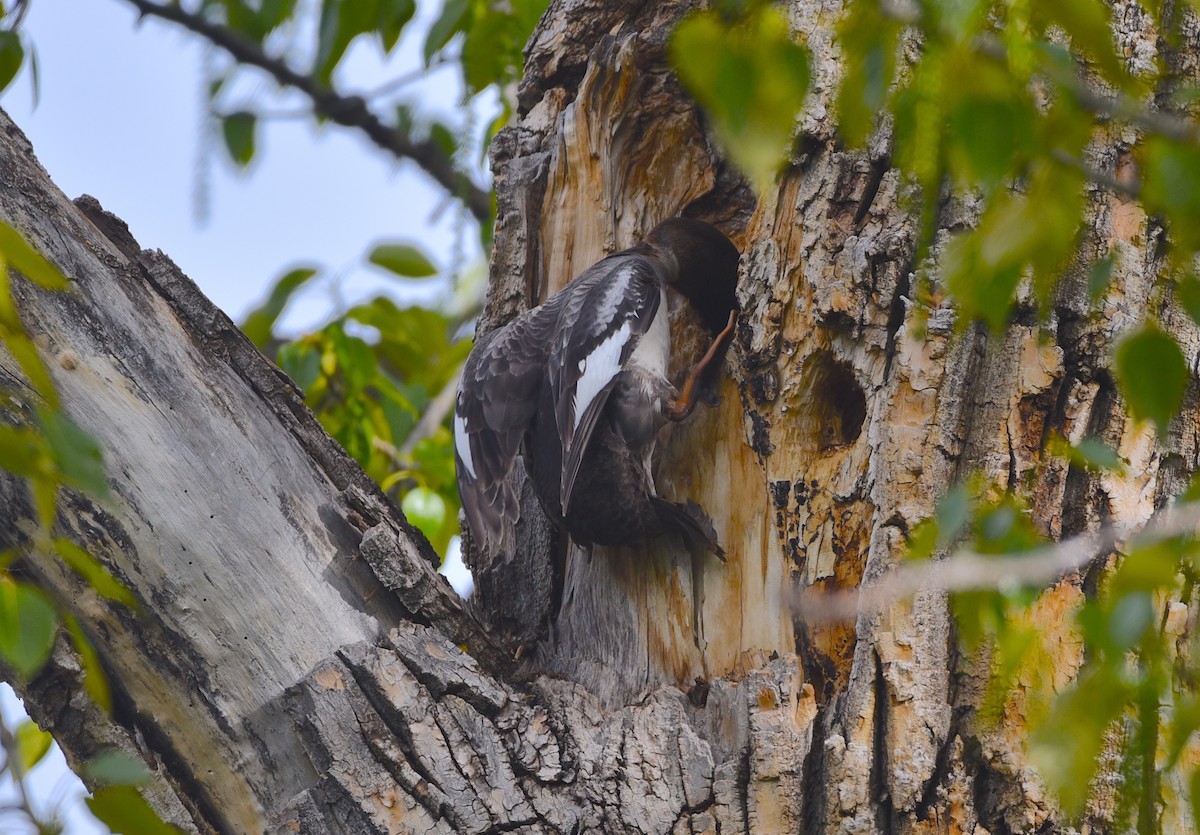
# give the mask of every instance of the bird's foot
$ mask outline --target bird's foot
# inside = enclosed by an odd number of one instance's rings
[[[697,384],[716,356],[720,355],[721,349],[731,336],[736,322],[737,310],[731,310],[727,326],[715,338],[703,357],[690,372],[678,398],[668,401],[663,411],[667,419],[677,422],[683,420],[693,411],[698,400],[702,400],[711,407],[719,405],[720,401],[713,392],[704,390],[707,387]]]

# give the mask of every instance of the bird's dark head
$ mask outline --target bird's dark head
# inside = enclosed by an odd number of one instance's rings
[[[717,228],[706,222],[689,218],[671,218],[660,223],[648,234],[646,241],[669,267],[669,285],[692,303],[707,328],[715,335],[726,326],[730,313],[736,306],[736,289],[738,274],[739,252],[729,239]]]

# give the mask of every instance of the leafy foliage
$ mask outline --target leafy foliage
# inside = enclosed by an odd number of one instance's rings
[[[222,118],[222,133],[226,148],[232,160],[240,167],[247,167],[255,156],[255,137],[257,120],[254,114],[246,111],[238,111]]]
[[[732,158],[762,190],[769,184],[782,160],[782,154],[793,131],[800,103],[806,95],[810,78],[808,52],[791,39],[786,18],[774,6],[758,5],[731,19],[715,10],[691,16],[676,29],[671,42],[671,55],[682,80],[714,118],[717,130]]]
[[[1066,0],[1060,3],[1020,4],[989,2],[896,4],[879,0],[853,2],[837,28],[846,71],[836,97],[840,134],[849,145],[861,147],[880,133],[892,144],[892,163],[916,185],[916,208],[921,219],[920,259],[931,253],[938,214],[947,194],[969,195],[983,207],[973,228],[951,236],[940,255],[935,273],[961,309],[963,323],[984,319],[994,331],[1005,327],[1019,288],[1028,282],[1039,305],[1049,304],[1062,273],[1076,255],[1086,181],[1095,175],[1085,162],[1088,144],[1114,112],[1136,125],[1145,123],[1138,99],[1159,80],[1129,74],[1113,43],[1107,6],[1099,0]],[[781,167],[808,85],[808,55],[775,9],[758,2],[736,2],[687,17],[672,39],[672,59],[689,89],[708,112],[731,157],[762,191]],[[1167,136],[1149,133],[1138,149],[1141,180],[1123,179],[1121,189],[1140,196],[1148,213],[1165,217],[1171,227],[1174,259],[1187,274],[1200,242],[1194,219],[1200,212],[1200,148],[1195,127],[1184,121]],[[1114,262],[1105,258],[1094,271],[1093,290],[1106,289]],[[1095,92],[1097,79],[1116,95],[1108,101]],[[918,44],[919,56],[902,64],[899,57]],[[1172,18],[1163,16],[1164,31],[1171,31]]]
[[[315,4],[300,4],[292,0],[203,0],[194,14],[199,26],[215,26],[262,49],[258,64],[282,79],[298,72],[304,79],[297,83],[314,98],[314,117],[319,121],[335,116],[338,109],[391,113],[390,119],[381,116],[379,128],[368,131],[388,149],[428,139],[445,162],[459,166],[458,151],[465,138],[439,122],[414,117],[413,98],[393,93],[421,80],[421,71],[383,86],[374,95],[344,98],[331,109],[322,104],[323,98],[336,89],[338,72],[357,45],[372,45],[383,57],[392,56],[417,11],[415,0],[322,0]],[[468,100],[491,88],[500,89],[501,111],[496,125],[506,123],[513,111],[515,85],[523,72],[523,46],[547,5],[547,0],[516,0],[498,4],[487,0],[447,0],[425,39],[422,52],[425,72],[448,60],[460,67]],[[210,80],[210,108],[221,124],[226,151],[239,168],[249,165],[257,151],[255,139],[261,115],[238,100],[240,66],[235,60]],[[310,31],[315,39],[307,48],[295,38],[285,40],[280,34]],[[273,46],[285,42],[298,56],[273,57]],[[4,43],[0,40],[0,81],[5,67]],[[395,139],[380,138],[381,132],[394,132]]]
[[[547,6],[546,0],[515,0],[502,4],[478,0],[447,0],[438,19],[431,28],[424,45],[424,54],[427,65],[443,52],[457,35],[462,35],[460,60],[463,77],[469,91],[478,93],[493,84],[512,85],[520,80],[523,66],[522,49]]]
[[[1180,407],[1191,375],[1186,361],[1176,341],[1153,324],[1147,324],[1126,336],[1117,347],[1115,359],[1118,379],[1134,417],[1152,420],[1163,430]]]
[[[124,785],[114,785],[97,789],[86,802],[92,813],[114,833],[122,833],[126,835],[177,835],[181,830],[172,825],[164,823],[155,811],[135,787]]]
[[[1119,831],[1160,832],[1162,785],[1176,775],[1196,793],[1194,758],[1189,759],[1200,724],[1200,702],[1194,692],[1196,676],[1191,646],[1183,644],[1182,601],[1193,600],[1200,571],[1200,542],[1193,536],[1146,534],[1132,540],[1096,595],[1085,599],[1073,614],[1073,633],[1081,644],[1083,665],[1078,671],[1060,669],[1061,659],[1046,643],[1033,612],[1042,604],[1042,589],[1011,586],[984,588],[954,595],[952,605],[964,650],[990,660],[989,684],[981,716],[984,723],[997,721],[1011,704],[1021,711],[1032,731],[1029,754],[1070,815],[1082,812],[1104,749],[1116,744],[1122,758],[1117,820]],[[1043,544],[1019,499],[1009,494],[988,500],[986,485],[974,479],[950,492],[939,502],[937,514],[914,528],[909,540],[909,557],[928,560],[937,550],[963,550],[1013,556]],[[1059,439],[1047,448],[1090,467],[1115,470],[1125,466],[1111,450],[1093,438],[1073,447]]]
[[[371,251],[368,261],[382,268],[399,277],[423,278],[437,274],[437,269],[426,255],[416,246],[400,243],[379,244]]]

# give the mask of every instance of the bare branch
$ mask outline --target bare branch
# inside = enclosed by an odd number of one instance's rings
[[[412,160],[452,195],[461,200],[475,219],[483,225],[491,222],[491,197],[465,174],[454,167],[452,159],[432,140],[417,141],[403,131],[385,124],[372,112],[363,97],[342,95],[319,83],[312,77],[296,71],[282,59],[268,55],[259,44],[225,27],[213,23],[174,4],[161,5],[150,0],[126,0],[145,17],[154,17],[180,25],[226,51],[238,62],[264,70],[283,86],[294,88],[309,97],[316,112],[341,125],[361,130],[379,147],[399,158]]]
[[[1170,113],[1151,111],[1135,100],[1127,96],[1106,97],[1078,79],[1067,79],[1064,83],[1068,86],[1080,105],[1096,115],[1131,122],[1146,132],[1183,143],[1200,144],[1200,130],[1194,122]]]
[[[1141,194],[1140,185],[1136,182],[1128,182],[1120,180],[1094,168],[1081,159],[1060,149],[1051,149],[1050,154],[1051,158],[1082,173],[1088,181],[1102,188],[1133,200],[1139,199]]]
[[[1069,92],[1079,105],[1096,116],[1130,122],[1146,132],[1183,143],[1200,144],[1200,127],[1194,121],[1172,113],[1149,110],[1138,100],[1122,93],[1112,96],[1106,95],[1096,89],[1072,70],[1064,70],[1044,63],[1043,69],[1051,79]],[[981,38],[976,41],[976,47],[980,53],[1002,61],[1008,60],[1005,46],[994,38]]]
[[[793,599],[793,605],[799,617],[811,623],[853,620],[857,615],[875,613],[922,590],[949,593],[976,590],[997,590],[1006,588],[1046,586],[1098,559],[1106,557],[1135,534],[1139,546],[1194,533],[1200,525],[1200,503],[1189,503],[1170,509],[1138,532],[1130,526],[1111,526],[1013,556],[984,555],[965,549],[956,552],[944,559],[900,564],[859,588]]]
[[[398,452],[399,457],[403,460],[410,460],[417,443],[433,435],[442,422],[453,409],[462,371],[461,366],[442,389],[430,402],[425,412],[421,417]]]

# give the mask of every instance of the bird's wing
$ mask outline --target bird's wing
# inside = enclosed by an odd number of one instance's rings
[[[560,497],[563,515],[567,512],[573,487],[590,438],[613,386],[641,338],[647,331],[661,303],[663,285],[651,259],[640,255],[618,255],[599,262],[579,277],[568,287],[552,342],[548,363],[551,394],[555,407],[555,417],[563,452],[563,467]]]
[[[494,553],[497,545],[503,543],[520,514],[519,501],[511,479],[514,460],[535,412],[539,391],[546,374],[546,358],[560,303],[554,300],[525,313],[508,324],[480,337],[465,363],[453,420],[456,465],[460,494],[471,533],[487,552]]]

